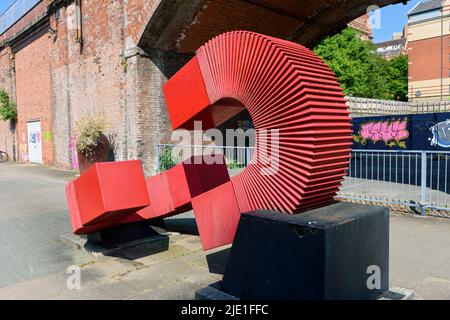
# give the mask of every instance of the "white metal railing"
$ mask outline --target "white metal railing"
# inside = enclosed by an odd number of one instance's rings
[[[444,212],[449,218],[450,206],[450,151],[429,151],[373,150],[352,150],[348,173],[338,194],[338,198],[365,202],[378,203],[386,205],[398,205],[410,208],[414,208],[423,215],[429,212]],[[157,146],[157,159],[158,171],[164,171],[174,166],[192,155],[198,155],[223,153],[229,169],[244,169],[250,162],[254,148],[243,147],[213,146],[175,146],[184,153],[184,158],[172,155],[172,151],[175,145],[165,144]]]
[[[2,34],[14,24],[30,10],[38,3],[43,0],[17,0],[0,15],[0,34]]]
[[[353,150],[349,167],[348,174],[338,195],[339,198],[387,204],[396,204],[416,208],[424,215],[430,210],[450,211],[449,199],[450,181],[449,171],[450,167],[450,151],[426,151],[370,150]]]
[[[246,167],[250,163],[253,151],[253,148],[247,147],[214,146],[205,146],[183,145],[183,146],[167,144],[159,144],[157,147],[157,170],[162,171],[166,170],[194,155],[217,154],[223,154],[228,168],[231,169],[241,169]],[[178,148],[173,152],[175,148]]]

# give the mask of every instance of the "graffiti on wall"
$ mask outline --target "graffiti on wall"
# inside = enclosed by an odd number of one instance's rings
[[[44,132],[43,136],[43,140],[46,142],[51,142],[53,139],[53,133],[51,131],[47,131],[45,132]]]
[[[450,148],[450,120],[446,120],[437,124],[430,128],[430,129],[432,133],[433,137],[429,139],[432,146],[439,146],[445,148]]]
[[[366,145],[370,141],[373,143],[384,142],[387,147],[395,147],[406,148],[406,144],[405,142],[409,137],[409,131],[407,130],[408,124],[408,119],[406,118],[403,120],[395,120],[395,119],[383,121],[373,121],[361,124],[360,129],[357,135],[353,135],[354,141],[362,145]]]
[[[69,143],[69,149],[71,160],[71,168],[75,170],[79,168],[77,152],[76,147],[76,137],[74,136],[72,136]]]

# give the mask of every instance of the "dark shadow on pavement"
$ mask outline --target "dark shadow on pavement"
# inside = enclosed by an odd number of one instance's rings
[[[118,250],[107,255],[110,256],[130,260],[134,260],[166,251],[169,249],[169,236],[155,236],[151,241],[141,244]]]
[[[199,235],[198,229],[196,223],[195,218],[171,218],[169,219],[165,219],[165,222],[164,220],[166,230],[172,232],[177,232],[182,234],[195,235]]]
[[[87,236],[88,240],[84,246],[87,251],[103,253],[103,255],[133,260],[165,251],[169,250],[169,236],[166,231],[162,220],[148,222],[147,221],[129,224],[113,228],[107,229],[101,231]]]

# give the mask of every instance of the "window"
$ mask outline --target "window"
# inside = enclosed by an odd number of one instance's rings
[[[410,22],[417,22],[430,19],[435,18],[440,16],[441,12],[440,8],[438,9],[432,10],[415,14],[410,15]]]

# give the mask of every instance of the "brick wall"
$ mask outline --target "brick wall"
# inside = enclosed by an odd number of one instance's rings
[[[144,170],[146,174],[154,174],[156,169],[156,148],[157,144],[166,143],[170,143],[171,132],[172,132],[162,89],[163,84],[185,64],[193,56],[167,52],[158,50],[146,49],[147,50],[137,52],[128,58],[127,86],[126,99],[126,115],[127,119],[125,128],[128,139],[127,142],[128,158],[135,158],[142,159],[144,164]]]
[[[117,160],[125,159],[126,155],[122,141],[124,137],[124,118],[125,98],[124,94],[125,84],[126,64],[123,57],[123,45],[124,41],[123,24],[124,19],[121,1],[83,1],[83,45],[76,41],[76,15],[74,3],[60,9],[51,17],[51,25],[56,31],[53,40],[51,53],[52,59],[52,72],[53,89],[52,100],[55,118],[54,123],[56,166],[76,168],[72,139],[74,135],[74,124],[82,115],[94,112],[102,112],[110,125],[107,134],[113,144],[115,155]]]
[[[94,112],[102,112],[110,125],[107,134],[113,149],[115,160],[142,159],[146,173],[154,173],[156,143],[168,142],[170,134],[170,126],[163,96],[162,87],[167,78],[174,74],[191,56],[151,50],[147,52],[139,48],[127,47],[130,35],[130,24],[135,24],[138,15],[143,14],[138,9],[138,0],[126,2],[116,1],[83,1],[83,45],[76,41],[75,4],[62,7],[53,13],[50,20],[50,25],[57,33],[51,37],[50,51],[52,87],[53,127],[55,150],[55,165],[66,168],[76,168],[77,164],[74,155],[74,124],[82,115]]]
[[[409,67],[409,73],[410,81],[417,81],[435,79],[440,79],[441,75],[441,38],[438,37],[415,41],[408,43],[408,52],[410,64]],[[446,78],[450,76],[450,56],[449,44],[450,36],[444,36],[442,41],[443,45],[443,77]],[[430,53],[434,53],[434,57],[430,59]]]
[[[50,60],[49,53],[51,43],[48,35],[44,34],[27,46],[15,54],[16,86],[16,95],[18,111],[18,120],[17,124],[18,136],[18,144],[19,160],[28,161],[28,149],[27,122],[34,121],[40,121],[42,132],[42,156],[44,164],[52,165],[54,162],[53,141],[51,92],[52,88],[51,83]]]
[[[372,28],[369,22],[369,18],[368,14],[366,14],[350,22],[348,25],[349,26],[355,29],[360,31],[362,34],[362,38],[365,40],[370,40],[374,37],[373,36]]]
[[[15,79],[14,70],[12,67],[14,63],[14,56],[12,55],[11,48],[7,47],[0,50],[0,88],[4,89],[9,95],[11,100],[15,101]],[[15,136],[14,130],[9,122],[0,119],[0,150],[8,153],[11,159],[17,159],[16,153]]]

